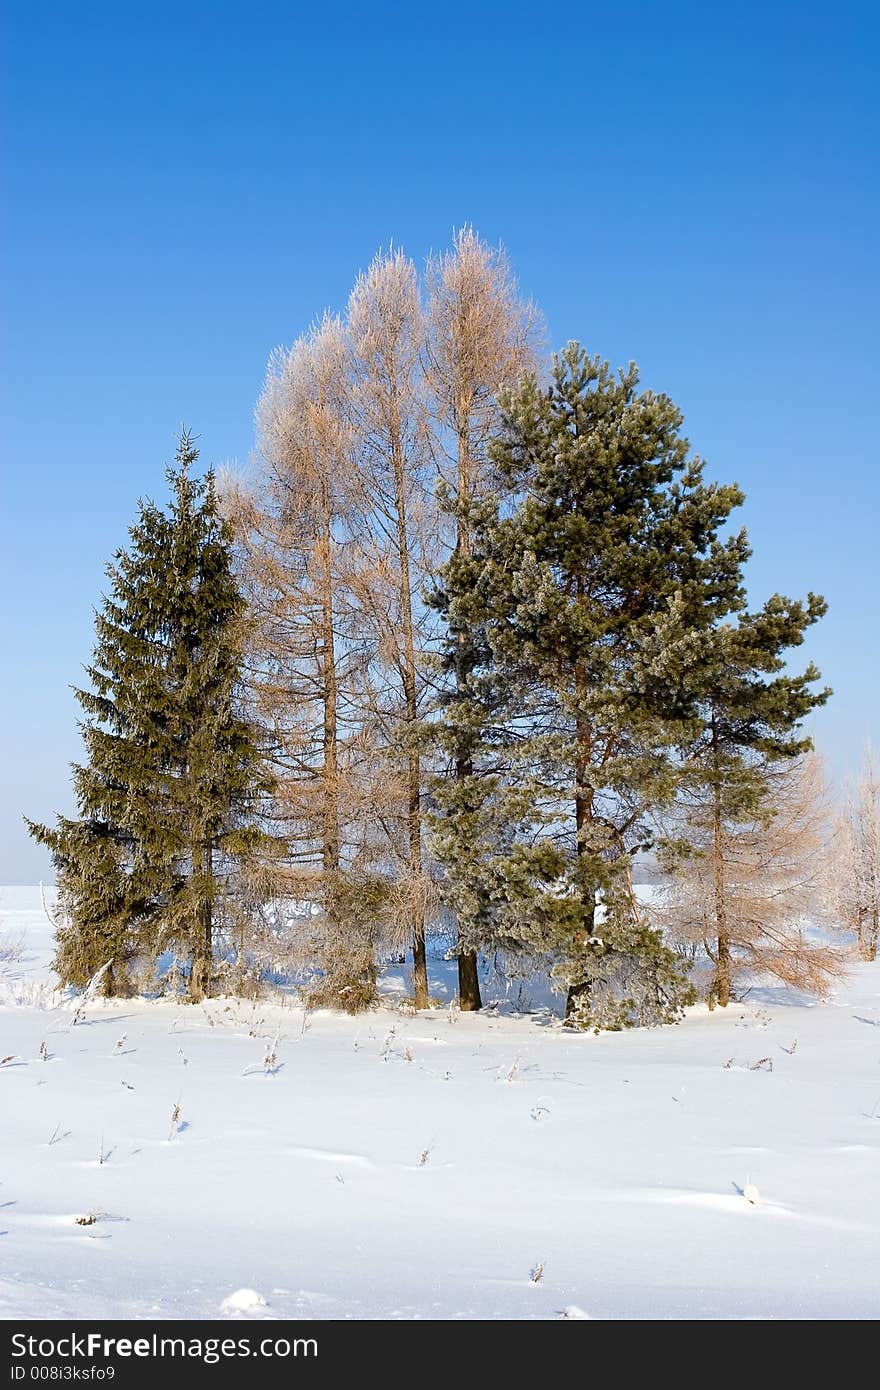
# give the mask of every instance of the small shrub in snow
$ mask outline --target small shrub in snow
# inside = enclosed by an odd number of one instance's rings
[[[169,1142],[173,1139],[179,1129],[181,1114],[181,1107],[179,1101],[174,1104],[171,1114],[169,1137],[168,1135]]]
[[[24,932],[14,934],[6,933],[0,934],[0,963],[11,964],[20,960],[23,952],[25,939]]]
[[[277,1033],[271,1044],[267,1045],[263,1060],[264,1075],[273,1075],[277,1070],[277,1049],[279,1036]]]

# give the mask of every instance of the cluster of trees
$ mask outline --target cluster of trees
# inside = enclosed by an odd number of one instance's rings
[[[480,1008],[479,954],[497,949],[554,975],[572,1027],[672,1021],[693,997],[692,958],[708,960],[710,1001],[726,1005],[740,968],[757,968],[820,990],[839,968],[837,955],[801,930],[811,865],[824,858],[804,718],[828,697],[813,666],[793,676],[785,660],[824,611],[823,600],[774,598],[750,612],[743,582],[749,542],[729,521],[743,499],[739,487],[709,482],[682,433],[682,414],[667,396],[641,389],[634,365],[617,373],[572,342],[543,374],[537,361],[538,314],[521,299],[505,256],[467,229],[420,274],[399,250],[378,256],[356,283],[342,317],[325,317],[290,349],[273,354],[257,412],[258,462],[249,476],[193,481],[193,440],[182,438],[167,513],[144,503],[128,549],[115,557],[83,704],[87,764],[74,770],[78,816],[30,829],[54,855],[63,909],[57,964],[63,980],[80,986],[101,970],[107,992],[124,990],[165,956],[195,998],[279,968],[308,975],[312,999],[356,1010],[374,1002],[380,951],[411,949],[415,1008],[430,1004],[426,935],[439,923],[454,932],[461,1008]],[[661,911],[647,914],[632,889],[633,858],[652,847],[668,873]],[[847,920],[876,948],[877,908],[854,869]],[[856,809],[849,816],[853,862],[868,862]]]

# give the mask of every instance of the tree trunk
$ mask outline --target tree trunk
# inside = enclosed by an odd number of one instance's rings
[[[376,969],[371,942],[365,943],[360,922],[343,920],[342,868],[338,732],[339,691],[335,641],[335,603],[331,498],[325,465],[321,470],[321,516],[317,552],[320,575],[320,668],[322,707],[322,809],[321,844],[323,899],[326,940],[325,968],[329,982],[327,998],[333,1005],[353,1009],[374,994]]]
[[[482,1005],[478,973],[478,961],[477,952],[472,950],[460,950],[458,958],[459,1003],[462,1011],[478,1011]]]
[[[415,1008],[426,1009],[430,1002],[428,984],[424,913],[420,899],[413,913],[413,993]],[[408,809],[409,831],[409,850],[411,867],[418,866],[417,873],[421,875],[421,795],[419,758],[410,757],[409,776],[409,805]]]
[[[480,1011],[482,1004],[479,984],[477,951],[460,948],[458,955],[459,1003],[462,1011]],[[457,436],[457,497],[460,504],[468,504],[471,499],[471,470],[469,436],[466,428],[459,428]],[[458,637],[458,649],[455,673],[457,690],[460,694],[465,688],[467,676],[464,652],[466,641],[465,635],[461,632]],[[457,524],[456,549],[460,555],[469,556],[471,548],[469,527],[466,521],[460,517]],[[459,781],[473,774],[473,764],[469,754],[455,759],[455,776]]]
[[[338,743],[337,720],[338,688],[335,655],[333,602],[334,602],[331,557],[332,540],[330,511],[327,482],[322,480],[323,506],[322,531],[320,535],[322,687],[323,801],[322,858],[324,873],[332,877],[338,873],[340,862],[338,796]]]
[[[880,935],[880,914],[876,908],[862,913],[859,924],[858,937],[859,956],[866,962],[871,962],[875,960],[877,955],[878,939]]]
[[[719,1007],[727,1007],[730,1001],[731,989],[731,958],[729,937],[723,929],[718,932],[715,974],[712,989],[712,999]]]
[[[193,949],[189,982],[189,991],[191,1002],[199,1002],[209,993],[211,981],[213,960],[213,916],[211,888],[213,881],[213,857],[211,844],[203,844],[195,849],[192,858],[194,870],[198,865],[199,878],[204,878],[196,910],[196,936]]]
[[[590,980],[583,980],[569,985],[566,996],[565,1021],[573,1018],[584,1001],[588,999],[590,992],[591,984]],[[580,946],[585,946],[586,940],[592,935],[595,924],[595,902],[591,909],[584,903],[584,918],[583,935],[580,942]]]
[[[715,1004],[726,1008],[730,1002],[731,988],[731,945],[727,917],[727,909],[724,879],[724,864],[722,835],[723,827],[720,773],[716,762],[716,782],[713,818],[713,874],[715,929],[717,941],[715,971],[710,993],[710,1007]]]
[[[575,803],[576,849],[578,860],[582,859],[586,853],[587,828],[592,815],[593,803],[593,791],[587,780],[590,749],[590,730],[583,720],[579,718],[577,727],[578,755],[575,770]],[[586,943],[595,929],[596,891],[593,885],[583,885],[581,892],[582,929],[575,945],[586,950]],[[589,995],[591,983],[588,979],[571,983],[567,992],[565,1014],[566,1021],[573,1018]],[[574,675],[579,695],[583,695],[584,685],[584,676],[580,667]],[[577,580],[577,595],[582,594],[582,579]]]
[[[476,950],[460,947],[459,946],[458,958],[459,1005],[462,1011],[479,1011],[482,1006],[478,972],[478,959]],[[456,758],[455,769],[455,777],[459,779],[472,775],[472,763],[470,757]]]
[[[415,736],[418,716],[415,643],[410,572],[410,561],[404,462],[395,397],[392,425],[392,464],[394,472],[399,574],[399,596],[403,634],[403,686],[407,732],[409,740]],[[414,888],[422,873],[421,810],[421,766],[418,751],[410,745],[408,753],[407,776],[407,833],[409,866]],[[426,1009],[429,1005],[424,910],[421,903],[421,895],[417,892],[412,911],[413,999],[416,1009]]]

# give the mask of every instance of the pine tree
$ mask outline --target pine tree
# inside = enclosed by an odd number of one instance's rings
[[[673,1017],[688,992],[672,954],[639,911],[631,888],[631,855],[650,838],[646,815],[674,790],[673,749],[694,703],[682,680],[688,642],[742,602],[740,570],[747,548],[742,532],[722,541],[718,533],[741,498],[738,488],[707,484],[680,431],[682,415],[667,397],[639,390],[634,366],[617,375],[573,343],[556,359],[547,391],[530,377],[505,401],[503,427],[492,453],[504,505],[476,509],[471,556],[455,555],[445,568],[435,601],[448,622],[447,665],[468,670],[444,709],[444,739],[455,759],[469,758],[471,776],[434,784],[436,850],[453,882],[462,931],[477,945],[487,938],[549,954],[566,986],[569,1021],[605,1025]]]
[[[824,599],[810,593],[804,603],[775,594],[757,613],[740,612],[735,623],[722,623],[705,634],[686,679],[694,698],[694,731],[682,747],[683,758],[678,799],[684,813],[677,838],[667,840],[665,858],[685,874],[688,850],[698,856],[690,871],[700,877],[702,865],[709,873],[712,894],[706,906],[706,941],[715,968],[709,1002],[728,1005],[736,962],[756,957],[763,924],[769,931],[772,914],[760,913],[747,923],[737,906],[738,898],[746,893],[741,847],[762,821],[767,825],[768,857],[774,819],[777,837],[782,833],[779,771],[786,761],[805,755],[813,746],[800,727],[807,714],[827,701],[831,690],[813,690],[820,674],[812,663],[799,675],[785,671],[787,652],[802,643],[805,633],[826,611]]]
[[[52,850],[67,920],[59,935],[57,967],[63,981],[79,986],[103,966],[105,992],[124,990],[132,961],[152,962],[168,949],[189,962],[189,996],[198,1000],[210,987],[218,933],[237,924],[238,902],[255,852],[267,839],[258,822],[261,801],[270,784],[253,732],[238,708],[244,613],[231,562],[231,531],[219,515],[212,474],[198,481],[189,474],[198,456],[190,434],[182,434],[175,469],[168,472],[173,496],[167,512],[150,502],[141,502],[128,549],[119,550],[108,570],[111,590],[96,618],[96,648],[88,673],[91,688],[75,691],[86,717],[81,726],[88,760],[72,770],[79,816],[59,819],[55,828],[29,823],[32,835]]]

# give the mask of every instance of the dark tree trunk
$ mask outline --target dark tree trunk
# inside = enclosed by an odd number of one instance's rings
[[[478,958],[476,950],[459,947],[458,959],[459,1004],[462,1011],[479,1011],[482,1005],[478,973]],[[472,774],[473,769],[472,760],[468,755],[457,759],[455,765],[455,775],[457,779],[462,779]],[[458,671],[457,678],[463,681],[463,675]]]
[[[416,674],[415,632],[412,610],[409,537],[407,531],[407,505],[403,454],[400,442],[400,429],[395,399],[395,412],[393,420],[392,464],[395,478],[401,616],[403,632],[403,687],[408,735],[413,738],[417,729],[418,713]],[[408,756],[407,779],[407,832],[409,867],[415,885],[422,873],[421,800],[421,761],[418,752],[411,749]],[[430,1006],[426,957],[424,912],[419,894],[414,902],[412,918],[413,980],[413,1001],[417,1010]]]
[[[729,937],[725,930],[719,929],[715,970],[712,988],[712,1002],[721,1007],[727,1007],[730,1001],[731,993],[731,954]]]
[[[430,1003],[427,968],[425,923],[423,911],[420,906],[415,913],[413,927],[413,996],[415,1007],[420,1010],[428,1007]],[[410,864],[421,866],[421,807],[419,762],[417,757],[410,768],[409,828],[410,834]]]
[[[566,997],[565,1019],[569,1020],[574,1016],[581,1002],[589,997],[590,989],[590,982],[584,981],[569,986]]]
[[[880,934],[880,912],[876,907],[864,910],[860,915],[858,930],[858,946],[860,957],[867,962],[873,962],[877,956],[878,938]]]
[[[584,720],[578,720],[578,755],[575,771],[575,802],[576,852],[579,860],[584,857],[587,846],[587,831],[593,808],[593,791],[587,779],[590,747],[590,731]],[[586,885],[582,890],[582,926],[576,945],[583,950],[595,927],[595,888]],[[566,998],[565,1020],[573,1018],[590,993],[591,984],[590,980],[580,980],[569,985]],[[582,671],[578,669],[575,677],[579,695],[583,693],[584,679]],[[578,580],[578,594],[582,591]]]
[[[199,897],[196,913],[196,933],[189,980],[189,994],[192,1002],[198,1002],[209,993],[213,967],[213,912],[210,886],[213,880],[213,857],[211,845],[205,843],[193,854],[193,866],[198,865],[199,876],[204,880]]]
[[[588,979],[570,984],[566,996],[565,1020],[570,1020],[576,1013],[585,1000],[589,998],[591,983]],[[590,908],[585,902],[583,916],[584,922],[582,935],[578,945],[584,947],[587,940],[592,934],[595,924],[595,903]]]
[[[461,1011],[477,1011],[481,1009],[482,1003],[479,984],[477,951],[470,949],[459,949],[458,960],[459,1001]],[[457,448],[457,494],[459,502],[466,504],[470,502],[472,485],[471,472],[470,441],[467,428],[463,426],[458,429]],[[458,649],[455,674],[458,691],[464,691],[467,677],[465,652],[466,640],[463,633],[458,637]],[[455,547],[460,555],[467,556],[471,554],[471,540],[468,524],[464,518],[459,518]],[[460,780],[472,774],[473,769],[471,757],[466,755],[455,760],[455,777]]]
[[[334,633],[331,515],[326,481],[323,490],[323,509],[320,551],[322,574],[321,595],[321,674],[323,689],[323,803],[322,856],[324,873],[333,881],[340,867],[339,821],[338,741],[337,722],[338,690]]]
[[[478,960],[476,951],[470,950],[461,950],[458,956],[459,1000],[461,1011],[476,1011],[480,1009],[482,1004],[478,976]]]
[[[730,1002],[732,965],[731,954],[731,944],[727,916],[727,904],[724,877],[723,817],[721,775],[717,757],[717,738],[713,722],[712,740],[713,748],[716,752],[715,763],[716,786],[713,819],[713,878],[715,923],[717,944],[714,976],[709,999],[710,1008],[716,1004],[726,1008]]]

